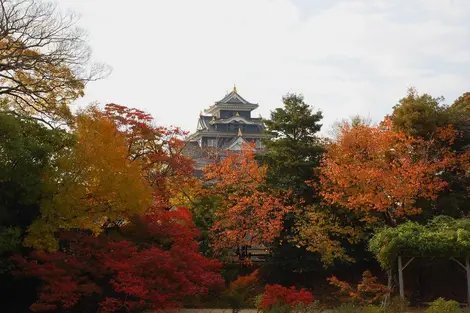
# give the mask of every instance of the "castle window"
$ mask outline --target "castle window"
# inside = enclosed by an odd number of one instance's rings
[[[210,147],[217,147],[217,139],[207,139],[207,146]]]

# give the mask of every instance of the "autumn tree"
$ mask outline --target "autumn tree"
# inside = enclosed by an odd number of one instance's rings
[[[451,106],[442,105],[443,97],[434,98],[427,94],[419,95],[415,89],[410,89],[408,95],[404,98],[400,100],[399,104],[394,107],[394,111],[391,117],[395,130],[402,131],[409,136],[420,137],[428,139],[434,137],[438,129],[449,125],[457,131],[454,141],[448,142],[449,148],[461,157],[468,153],[470,142],[470,126],[469,94],[465,93],[453,102]],[[464,170],[464,163],[460,166],[449,169],[441,175],[449,187],[439,193],[438,198],[431,204],[427,204],[428,207],[433,206],[436,214],[444,214],[459,217],[467,214],[469,205],[468,198],[468,187],[470,184]],[[427,203],[421,203],[424,207]],[[432,150],[428,153],[433,154]]]
[[[86,33],[77,27],[77,17],[74,13],[66,14],[61,13],[55,4],[42,2],[38,0],[0,0],[0,110],[5,111],[12,110],[21,113],[27,113],[48,122],[63,118],[70,119],[71,115],[68,105],[79,97],[83,96],[86,83],[104,76],[110,71],[104,66],[97,64],[91,64],[91,53],[87,42]]]
[[[98,110],[92,107],[78,116],[75,132],[76,144],[58,157],[57,166],[47,173],[48,181],[48,188],[54,191],[53,196],[41,200],[41,215],[33,224],[29,230],[29,235],[25,241],[27,245],[38,249],[55,250],[58,244],[53,234],[61,229],[71,229],[76,228],[92,230],[96,235],[106,227],[111,226],[115,223],[121,223],[137,214],[143,214],[152,202],[151,189],[141,172],[141,164],[137,161],[131,162],[128,158],[128,148],[125,136],[118,132],[116,126],[113,121],[107,118]]]
[[[440,129],[436,134],[435,138],[427,140],[408,136],[403,133],[393,131],[391,122],[387,120],[376,127],[362,125],[355,127],[345,124],[340,135],[335,142],[330,145],[323,164],[320,177],[322,189],[321,194],[328,203],[343,206],[356,214],[361,220],[369,223],[394,225],[408,216],[420,214],[422,209],[416,201],[423,199],[435,200],[439,192],[446,188],[447,184],[440,175],[448,168],[455,165],[455,154],[451,151],[446,143],[455,139],[455,131],[451,128]]]
[[[262,244],[270,244],[283,228],[283,218],[292,208],[288,203],[287,198],[288,194],[270,189],[266,185],[266,166],[259,166],[255,158],[254,146],[244,146],[240,152],[229,153],[225,158],[216,163],[206,166],[204,173],[205,179],[214,183],[210,193],[220,197],[221,203],[216,213],[216,219],[212,230],[215,249],[232,248],[238,246],[250,246]]]
[[[223,280],[219,273],[221,265],[219,261],[208,259],[199,254],[196,239],[198,232],[194,226],[190,212],[183,207],[170,211],[160,207],[154,207],[153,214],[137,217],[136,221],[121,227],[120,239],[113,239],[110,234],[102,234],[96,237],[84,232],[73,231],[63,232],[61,236],[61,250],[55,253],[35,252],[26,258],[18,256],[14,258],[18,271],[16,275],[37,278],[41,282],[38,301],[30,306],[34,312],[54,310],[74,310],[85,312],[94,312],[98,310],[105,312],[141,312],[149,310],[159,310],[180,308],[184,302],[193,298],[206,295],[211,291],[220,289],[223,285]]]
[[[138,162],[144,176],[152,188],[153,195],[167,207],[182,205],[193,206],[200,187],[200,181],[193,177],[192,172],[193,161],[182,154],[185,146],[184,137],[187,133],[177,127],[167,127],[155,126],[152,116],[140,110],[115,104],[106,104],[104,115],[114,121],[118,130],[126,139],[128,157],[131,162]]]
[[[370,271],[365,271],[362,276],[362,280],[356,286],[352,286],[348,283],[340,280],[334,276],[327,279],[331,285],[339,288],[339,294],[343,301],[352,302],[356,304],[362,305],[377,304],[381,302],[386,296],[390,294],[391,290],[386,286],[377,282],[377,278],[373,276]]]

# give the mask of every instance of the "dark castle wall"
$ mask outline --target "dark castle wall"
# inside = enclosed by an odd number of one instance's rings
[[[231,110],[221,110],[220,113],[220,118],[225,119],[225,118],[229,118],[236,115],[237,113],[237,111]],[[247,111],[238,111],[239,115],[246,118],[251,118],[251,112]]]
[[[216,131],[225,132],[231,132],[235,134],[238,133],[238,128],[239,130],[240,128],[243,133],[261,133],[261,128],[257,125],[251,125],[235,123],[232,123],[228,124],[216,124],[214,127]]]

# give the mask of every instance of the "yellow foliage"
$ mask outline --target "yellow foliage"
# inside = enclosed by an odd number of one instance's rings
[[[25,47],[24,44],[9,37],[5,37],[0,40],[0,86],[1,100],[9,105],[11,109],[32,115],[46,116],[50,118],[71,120],[72,115],[68,106],[71,102],[84,95],[84,81],[75,74],[70,67],[63,62],[59,62],[59,58],[53,60],[44,55],[37,49],[30,49]]]
[[[345,227],[341,225],[332,217],[322,212],[313,210],[306,213],[306,218],[303,219],[297,222],[296,228],[297,234],[293,240],[296,243],[305,247],[308,251],[320,253],[324,265],[330,264],[336,259],[340,259],[353,262],[354,260],[347,256],[344,248],[343,248],[339,239],[346,237],[351,243],[359,241],[359,231],[351,227]]]
[[[110,120],[104,117],[95,109],[91,108],[86,112],[78,116],[76,127],[76,145],[69,151],[58,158],[58,166],[55,172],[51,173],[48,179],[51,190],[58,190],[51,199],[45,199],[41,206],[41,217],[33,223],[29,230],[29,234],[25,241],[26,245],[39,249],[54,250],[57,246],[52,234],[61,229],[77,228],[91,230],[97,235],[108,225],[112,225],[116,222],[122,223],[135,214],[141,214],[150,206],[152,199],[152,191],[146,180],[142,177],[141,166],[138,161],[131,162],[128,158],[127,146],[125,137],[117,131],[115,124]]]

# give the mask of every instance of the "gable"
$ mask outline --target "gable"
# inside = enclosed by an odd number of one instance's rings
[[[226,150],[236,151],[240,151],[242,149],[243,145],[247,143],[243,138],[239,136],[232,142],[227,146]]]
[[[232,104],[242,104],[246,103],[243,99],[236,94],[232,94],[225,102],[225,103]]]
[[[239,94],[235,92],[232,92],[227,95],[221,100],[216,103],[223,104],[227,104],[238,105],[242,104],[243,105],[247,105],[251,104],[240,96]]]

